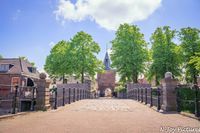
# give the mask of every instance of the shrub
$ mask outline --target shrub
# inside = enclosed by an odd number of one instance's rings
[[[118,93],[125,92],[126,92],[126,88],[121,85],[120,85],[115,88],[115,92],[120,92]]]
[[[179,92],[180,103],[180,107],[181,111],[183,111],[193,113],[195,112],[195,90],[190,88],[181,88],[176,90]],[[199,90],[198,97],[200,101],[200,92]],[[199,108],[200,110],[200,107]]]

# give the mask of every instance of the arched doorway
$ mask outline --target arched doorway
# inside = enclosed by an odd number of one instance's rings
[[[105,97],[112,97],[112,90],[110,88],[106,88],[105,91]]]

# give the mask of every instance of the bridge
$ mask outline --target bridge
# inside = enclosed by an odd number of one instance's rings
[[[101,98],[97,99],[87,99],[75,102],[62,107],[60,107],[56,110],[29,112],[23,115],[16,116],[11,119],[0,119],[0,133],[42,133],[46,132],[51,133],[104,133],[127,133],[154,132],[152,133],[161,132],[165,132],[175,130],[184,130],[185,127],[200,127],[200,124],[198,120],[192,119],[181,115],[175,112],[167,113],[162,113],[158,112],[144,104],[133,100],[126,99]]]

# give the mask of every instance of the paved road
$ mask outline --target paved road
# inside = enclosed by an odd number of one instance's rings
[[[26,115],[20,116],[15,117],[11,119],[5,119],[0,121],[0,133],[152,133],[161,132],[161,128],[170,131],[174,129],[169,127],[176,127],[175,130],[179,131],[184,129],[182,127],[200,127],[200,122],[196,120],[177,114],[165,114],[159,113],[151,109],[147,106],[137,102],[137,101],[128,100],[106,99],[99,99],[97,100],[84,100],[61,107],[57,110],[48,111],[44,112],[33,112]]]

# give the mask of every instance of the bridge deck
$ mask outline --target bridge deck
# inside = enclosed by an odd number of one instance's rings
[[[107,99],[98,99],[96,100],[84,100],[74,103],[70,105],[66,105],[65,107],[61,107],[57,110],[53,110],[44,112],[33,112],[26,115],[14,117],[13,119],[5,119],[0,121],[0,133],[137,133],[144,132],[151,133],[160,132],[160,127],[179,127],[177,126],[186,127],[200,127],[200,122],[196,120],[177,114],[165,114],[159,113],[151,109],[147,106],[141,104],[135,101],[129,100]]]

